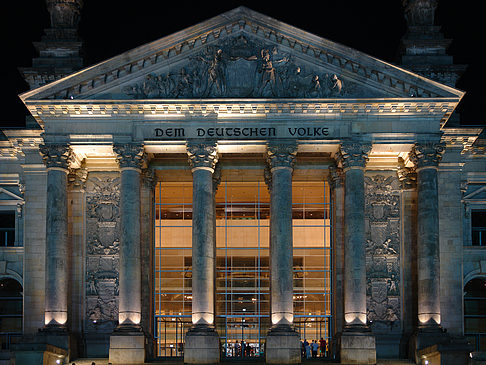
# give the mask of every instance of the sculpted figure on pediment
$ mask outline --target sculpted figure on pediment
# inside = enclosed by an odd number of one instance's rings
[[[162,74],[148,74],[143,81],[123,87],[123,92],[136,99],[171,98],[201,98],[244,97],[265,98],[269,97],[284,98],[288,97],[299,98],[347,97],[356,94],[356,84],[346,82],[346,88],[341,77],[333,73],[327,73],[323,70],[304,63],[273,45],[269,45],[256,40],[250,40],[243,36],[226,39],[222,44],[214,45],[209,45],[200,52],[187,58],[187,63],[183,64],[179,63]]]

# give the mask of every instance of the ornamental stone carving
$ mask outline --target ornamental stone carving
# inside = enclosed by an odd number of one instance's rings
[[[409,155],[410,160],[414,163],[417,169],[427,167],[436,167],[439,163],[445,150],[445,144],[441,143],[416,143],[413,147]]]
[[[87,178],[88,172],[87,168],[83,167],[82,167],[78,169],[72,169],[69,171],[68,178],[68,186],[72,189],[84,189]]]
[[[351,142],[341,144],[338,152],[336,158],[337,162],[341,164],[342,168],[345,169],[355,167],[359,167],[364,168],[368,160],[368,155],[371,150],[371,144],[355,143]]]
[[[113,145],[113,150],[116,155],[116,159],[121,169],[125,168],[129,168],[142,169],[146,157],[143,145],[136,144],[132,144],[128,143],[128,144]]]
[[[54,28],[77,28],[78,26],[81,14],[81,9],[83,5],[83,0],[47,0],[47,9],[50,13],[51,27]]]
[[[71,164],[73,156],[71,148],[68,144],[43,144],[39,146],[39,150],[42,156],[43,161],[47,168],[58,168],[68,170],[70,164]]]
[[[192,169],[204,168],[209,169],[214,173],[215,166],[219,159],[216,142],[200,142],[188,141],[186,147],[187,149],[188,161]]]
[[[202,51],[190,57],[187,64],[173,68],[164,73],[147,75],[144,81],[124,87],[122,92],[136,99],[153,98],[210,98],[231,97],[246,98],[250,97],[257,98],[277,97],[310,98],[348,97],[360,93],[355,90],[358,86],[350,82],[344,82],[341,76],[333,73],[326,73],[313,66],[303,64],[274,45],[267,44],[241,35],[225,39],[221,44],[208,46]]]
[[[331,166],[330,165],[329,170],[328,180],[332,189],[343,186],[344,180],[344,178],[342,169],[335,166]]]
[[[409,26],[433,26],[435,22],[435,12],[438,5],[438,0],[402,0],[406,20]]]
[[[401,312],[400,307],[400,271],[400,185],[397,177],[392,175],[388,176],[382,175],[366,175],[365,181],[366,258],[367,284],[367,317],[375,330],[384,331],[398,331],[400,327]]]
[[[288,168],[292,170],[294,166],[296,158],[297,152],[297,142],[292,140],[293,141],[284,141],[272,142],[267,145],[267,162],[271,171],[277,168]]]
[[[406,167],[403,158],[399,157],[398,162],[397,173],[398,179],[401,185],[401,189],[412,189],[416,188],[417,176],[415,166],[411,167]]]
[[[86,182],[86,317],[85,328],[86,332],[109,333],[115,328],[118,317],[119,257],[120,223],[119,203],[120,195],[120,178],[118,173],[90,173]]]

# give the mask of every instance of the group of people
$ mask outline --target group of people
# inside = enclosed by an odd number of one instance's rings
[[[307,359],[321,357],[326,357],[327,355],[327,344],[325,339],[321,337],[322,338],[318,341],[313,339],[311,343],[309,343],[306,338],[302,343],[302,357]]]
[[[232,356],[237,357],[244,357],[255,356],[255,348],[249,344],[248,344],[243,340],[242,339],[241,344],[237,341],[236,342],[233,349],[234,349]]]

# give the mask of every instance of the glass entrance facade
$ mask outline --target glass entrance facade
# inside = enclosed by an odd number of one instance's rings
[[[216,195],[216,247],[217,251],[216,278],[216,326],[221,339],[223,356],[232,357],[255,357],[263,355],[265,339],[269,326],[270,295],[269,280],[269,192],[264,182],[243,182],[225,181],[219,185]],[[183,356],[183,335],[191,324],[191,256],[192,182],[162,182],[156,186],[155,217],[155,294],[155,324],[158,356]],[[322,337],[328,341],[331,333],[331,264],[330,219],[331,205],[328,184],[322,181],[293,182],[294,295],[295,325],[303,340],[318,340]]]

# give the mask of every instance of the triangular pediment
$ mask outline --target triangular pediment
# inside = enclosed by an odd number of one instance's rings
[[[53,99],[100,100],[260,98],[370,99],[399,98],[449,98],[459,101],[463,93],[457,90],[430,80],[357,51],[298,29],[244,7],[240,7],[182,31],[132,50],[47,85],[20,95],[24,102]]]
[[[23,199],[19,196],[5,189],[0,187],[0,201],[23,201]]]

